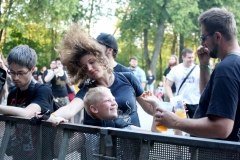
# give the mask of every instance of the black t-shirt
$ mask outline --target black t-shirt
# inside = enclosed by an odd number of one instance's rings
[[[238,142],[240,141],[240,56],[235,55],[231,54],[222,59],[224,60],[218,64],[211,75],[210,79],[203,92],[200,99],[199,106],[196,110],[195,115],[194,113],[194,118],[200,118],[212,115],[214,115],[226,118],[233,119],[234,123],[233,129],[231,133],[225,140],[233,141]]]
[[[63,76],[56,76],[56,74],[50,82],[52,85],[52,91],[53,95],[55,98],[58,97],[64,97],[68,96],[67,86],[65,85],[67,85],[66,82],[67,78],[65,72]]]
[[[52,93],[50,88],[45,85],[42,85],[40,86],[36,89],[34,95],[33,93],[35,84],[32,80],[27,90],[23,91],[22,91],[19,89],[17,89],[17,93],[13,91],[15,91],[15,89],[14,89],[10,92],[8,96],[7,105],[14,106],[16,106],[24,108],[30,104],[30,103],[34,103],[38,104],[41,108],[41,112],[42,111],[48,110],[53,111],[52,105],[53,106],[52,102],[53,98]],[[17,98],[17,103],[16,101]]]
[[[41,108],[41,111],[51,110],[49,111],[53,112],[53,98],[52,93],[50,88],[45,85],[40,85],[39,87],[35,88],[35,84],[32,80],[27,90],[23,91],[21,91],[17,88],[15,88],[10,92],[8,96],[7,105],[19,107],[24,108],[28,106],[29,104],[34,103],[38,104]],[[20,151],[24,153],[23,157],[21,158],[26,159],[37,159],[36,155],[37,151],[37,140],[38,134],[36,126],[24,125],[20,124],[16,124],[15,127],[15,131],[16,132],[13,134],[17,136],[15,137],[21,144],[22,145]],[[47,142],[43,141],[43,145],[46,146],[48,151],[44,150],[43,151],[43,159],[53,159],[53,154],[51,150],[51,148],[53,148],[54,143],[50,141],[50,136],[51,136],[55,135],[50,131],[43,128],[43,132],[42,133],[44,137],[49,140]],[[16,157],[20,155],[18,155],[13,154],[14,159],[19,159]]]
[[[147,84],[150,85],[152,84],[155,79],[155,76],[153,75],[149,76],[147,76]]]
[[[164,72],[164,76],[166,77],[167,75],[171,70],[172,69],[168,67]],[[174,82],[171,88],[172,89],[172,93],[176,93],[176,87]]]
[[[38,81],[38,79],[39,73],[37,72],[33,72],[32,75],[35,80]]]

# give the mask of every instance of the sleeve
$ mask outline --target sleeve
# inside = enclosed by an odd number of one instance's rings
[[[175,74],[176,76],[175,69],[176,71],[175,66],[174,68],[170,70],[171,71],[167,74],[166,78],[171,81],[174,82],[175,82]]]
[[[132,72],[125,72],[121,74],[125,74],[124,75],[128,80],[131,84],[135,91],[136,95],[136,97],[138,97],[142,95],[144,91],[144,89],[142,87],[141,83],[139,81]]]
[[[40,106],[42,111],[48,110],[53,111],[53,97],[51,89],[47,86],[46,85],[42,85],[38,87],[34,96],[31,103],[35,103],[39,105]]]
[[[227,77],[221,77],[223,76],[216,78],[213,80],[214,82],[212,89],[210,103],[209,102],[209,107],[207,113],[207,115],[215,115],[227,118],[234,120],[235,118],[238,103],[239,87],[240,89],[239,82],[233,78]]]
[[[75,97],[79,98],[83,100],[83,99],[85,95],[88,91],[88,88],[84,87],[80,89],[77,93]]]
[[[164,74],[163,74],[166,78],[167,74],[167,70],[169,69],[165,69]]]

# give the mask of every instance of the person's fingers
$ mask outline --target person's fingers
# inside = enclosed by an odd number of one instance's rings
[[[157,107],[156,110],[157,111],[161,112],[166,111],[165,109],[161,107]]]
[[[69,121],[65,119],[62,120],[63,123],[67,123]]]

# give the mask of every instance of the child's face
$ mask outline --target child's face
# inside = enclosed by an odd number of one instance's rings
[[[98,102],[96,106],[98,110],[98,113],[97,114],[99,119],[104,120],[112,120],[118,117],[117,111],[118,107],[117,102],[116,104],[115,98],[110,91],[106,91],[108,92],[102,93],[99,95],[100,97]]]

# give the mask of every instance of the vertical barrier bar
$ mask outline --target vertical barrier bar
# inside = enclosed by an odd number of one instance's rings
[[[150,148],[149,150],[150,146],[149,148],[150,144],[149,141],[148,141],[144,139],[142,139],[141,144],[141,150],[140,151],[139,160],[144,160],[149,159],[149,154]]]
[[[42,159],[42,148],[43,150],[42,146],[43,148],[42,141],[42,125],[39,125],[38,127],[39,131],[38,132],[37,145],[38,149],[37,150],[37,159],[40,160]]]
[[[11,124],[11,122],[10,121],[6,121],[5,125],[5,129],[3,138],[1,147],[0,148],[0,159],[3,160],[4,158],[7,147],[10,137],[11,133],[11,127],[12,129]]]
[[[198,155],[197,157],[198,153],[197,155],[198,149],[199,148],[193,147],[191,149],[191,160],[198,160]]]
[[[59,153],[58,160],[65,160],[65,159],[69,145],[69,143],[71,135],[71,131],[64,129],[63,132],[63,138],[60,149]]]

